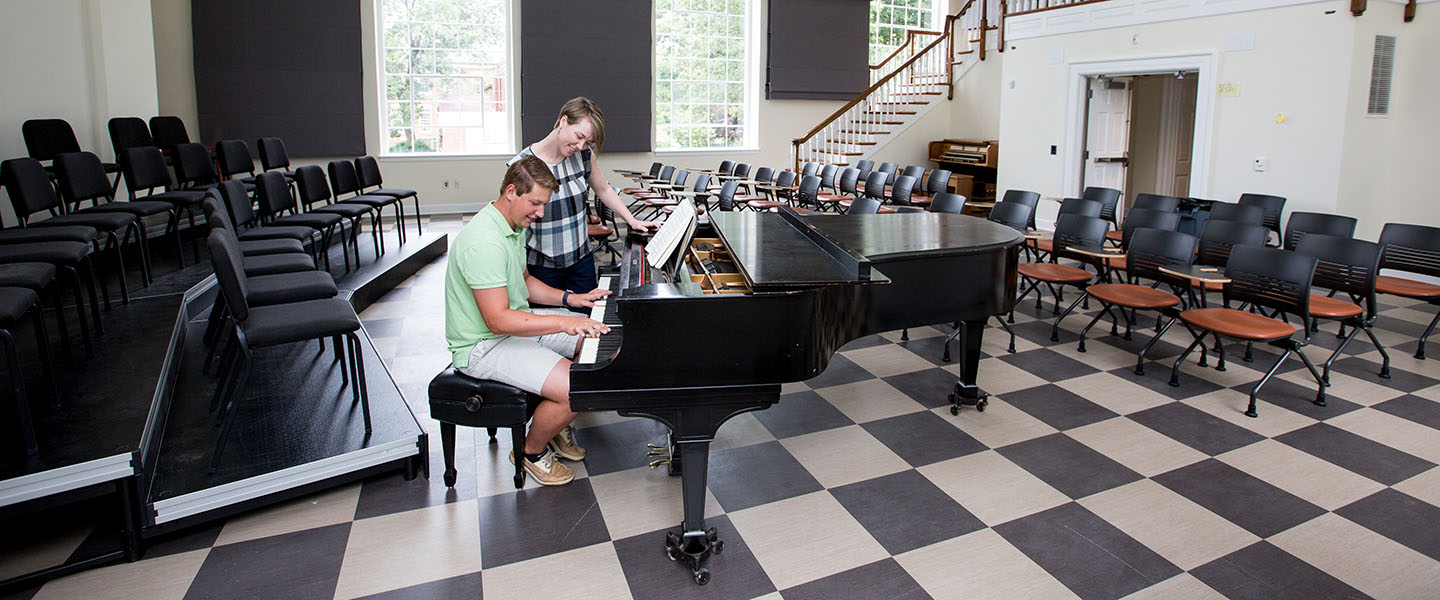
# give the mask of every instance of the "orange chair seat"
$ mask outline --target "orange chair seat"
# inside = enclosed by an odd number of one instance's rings
[[[1224,287],[1224,283],[1210,282],[1192,281],[1192,287],[1199,288],[1203,287],[1206,292],[1215,291],[1222,291]]]
[[[1034,247],[1042,252],[1048,253],[1053,252],[1054,245],[1053,244],[1053,239],[1040,239],[1034,241]]]
[[[911,204],[920,205],[930,205],[933,200],[933,196],[922,194],[913,194],[910,198]]]
[[[1310,299],[1310,315],[1316,317],[1341,319],[1361,314],[1364,309],[1355,303],[1321,295],[1311,294]]]
[[[1123,242],[1123,232],[1119,230],[1110,230],[1105,235],[1105,239],[1110,240],[1116,242]]]
[[[1079,283],[1088,281],[1094,276],[1090,272],[1079,268],[1049,263],[1021,263],[1017,269],[1020,274],[1030,278],[1053,283]]]
[[[591,237],[598,237],[602,238],[607,237],[613,233],[613,229],[610,227],[602,224],[600,225],[593,224],[588,226],[588,235]]]
[[[656,207],[659,206],[673,206],[679,203],[677,200],[671,199],[657,198],[659,199],[645,199],[644,202],[646,206]]]
[[[658,199],[665,198],[664,194],[656,192],[648,192],[646,193],[642,193],[631,195],[637,200],[643,200]]]
[[[1158,309],[1177,305],[1181,302],[1180,298],[1170,293],[1140,285],[1128,284],[1099,284],[1087,287],[1090,296],[1109,304],[1138,309]]]
[[[1377,277],[1376,288],[1378,292],[1412,298],[1425,299],[1440,297],[1440,286],[1403,278],[1382,275]]]
[[[737,203],[745,203],[765,200],[766,196],[755,194],[737,194],[732,197],[733,201]]]
[[[624,188],[622,191],[623,194],[631,195],[639,193],[648,192],[648,188],[638,187],[631,187],[629,188]]]
[[[747,205],[753,209],[758,210],[768,210],[773,208],[777,208],[783,204],[782,202],[773,200],[751,200]]]
[[[1183,321],[1193,326],[1233,338],[1257,341],[1284,339],[1294,334],[1296,329],[1287,323],[1261,315],[1230,308],[1202,308],[1183,311],[1180,316]]]
[[[1106,264],[1113,269],[1122,271],[1127,270],[1128,262],[1128,256],[1122,256],[1111,259],[1105,259]]]
[[[849,196],[837,194],[817,194],[817,200],[823,202],[842,202],[842,201],[850,198]]]

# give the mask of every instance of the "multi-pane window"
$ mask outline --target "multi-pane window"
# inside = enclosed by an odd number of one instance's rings
[[[746,75],[751,71],[753,24],[748,14],[755,13],[754,0],[655,0],[655,93],[656,149],[671,149],[753,146],[753,91],[749,87],[754,78]]]
[[[935,12],[934,0],[870,0],[870,64],[878,64],[887,57],[898,47],[906,41],[906,30],[916,29],[923,30],[934,30]]]
[[[508,113],[507,0],[379,0],[382,32],[384,96],[382,122],[385,154],[470,154],[505,153],[512,150],[510,117]]]

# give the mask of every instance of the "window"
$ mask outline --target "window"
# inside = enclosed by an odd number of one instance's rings
[[[384,99],[381,116],[385,142],[382,153],[390,155],[421,154],[470,154],[507,153],[513,150],[507,86],[509,79],[507,49],[508,0],[379,0],[383,47],[383,69]]]
[[[753,47],[756,26],[751,15],[759,13],[754,0],[655,0],[655,99],[656,149],[661,150],[754,146],[754,116],[756,103],[752,60],[758,53]]]
[[[870,0],[870,65],[878,64],[905,42],[907,29],[934,30],[935,14],[934,0]]]

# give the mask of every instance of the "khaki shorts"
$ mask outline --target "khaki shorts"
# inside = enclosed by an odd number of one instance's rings
[[[472,347],[467,366],[458,370],[472,377],[500,382],[539,395],[546,379],[558,361],[573,358],[579,336],[562,333],[555,333],[536,337],[521,337],[511,336],[482,340]],[[542,308],[533,310],[534,314],[549,315],[574,316],[572,312],[565,309],[552,309]]]

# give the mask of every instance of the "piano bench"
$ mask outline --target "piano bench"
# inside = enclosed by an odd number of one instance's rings
[[[447,487],[454,487],[457,476],[454,459],[456,426],[485,427],[490,437],[490,443],[496,443],[496,430],[500,427],[511,428],[512,447],[518,451],[522,450],[526,434],[526,425],[542,398],[517,388],[498,382],[473,378],[448,367],[432,379],[428,388],[431,417],[441,422],[442,449],[445,463],[444,480]],[[524,486],[523,461],[517,456],[514,482],[517,489]]]

